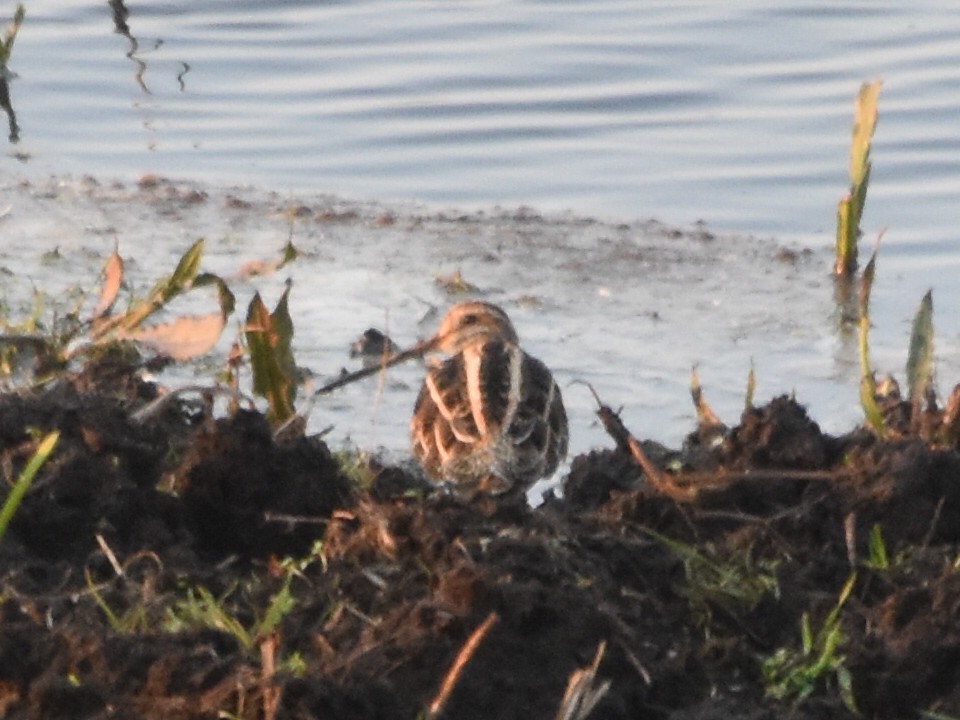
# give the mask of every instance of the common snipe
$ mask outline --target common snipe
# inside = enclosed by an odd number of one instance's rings
[[[449,481],[462,489],[476,489],[494,494],[525,491],[539,479],[553,473],[567,452],[568,425],[560,391],[547,366],[521,349],[513,324],[502,309],[490,303],[471,301],[454,305],[444,318],[436,335],[419,347],[444,353],[450,357],[429,366],[411,421],[412,452],[428,474],[438,481]]]

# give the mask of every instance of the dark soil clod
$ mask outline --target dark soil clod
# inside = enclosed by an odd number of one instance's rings
[[[554,719],[571,674],[592,664],[599,644],[606,643],[596,678],[611,683],[590,718],[853,718],[830,672],[815,680],[807,700],[772,698],[762,663],[783,647],[799,654],[801,618],[806,612],[815,631],[825,622],[851,572],[858,571],[855,589],[839,615],[843,638],[839,651],[863,718],[906,718],[924,711],[960,717],[960,453],[910,437],[884,443],[859,430],[842,437],[825,436],[797,402],[784,396],[748,412],[720,443],[683,454],[684,471],[667,475],[686,499],[657,492],[623,446],[575,458],[562,490],[539,508],[437,492],[400,467],[379,468],[370,491],[352,487],[322,440],[309,436],[278,445],[262,415],[247,410],[214,421],[178,405],[140,425],[129,418],[151,395],[133,381],[98,382],[87,377],[41,394],[0,396],[0,450],[7,479],[15,477],[29,457],[31,432],[60,428],[63,436],[0,545],[0,716],[7,718],[210,718],[221,712],[244,718],[409,719],[425,713],[472,634],[490,617],[496,618],[468,658],[439,716],[462,719]],[[272,624],[264,624],[269,606],[288,592],[291,601]],[[870,554],[880,530],[889,565],[882,568]]]

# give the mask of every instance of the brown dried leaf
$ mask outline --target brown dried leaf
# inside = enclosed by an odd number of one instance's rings
[[[115,249],[104,266],[103,275],[104,279],[98,303],[93,313],[93,320],[101,318],[109,312],[116,300],[122,283],[124,268],[123,260]]]
[[[178,361],[185,361],[206,354],[216,345],[225,326],[225,320],[220,311],[203,316],[184,316],[170,323],[139,329],[122,334],[121,339],[130,340],[143,344],[160,354]]]

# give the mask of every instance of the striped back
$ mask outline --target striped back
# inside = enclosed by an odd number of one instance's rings
[[[485,484],[491,476],[507,489],[516,486],[527,488],[540,478],[552,474],[567,452],[567,421],[560,391],[546,366],[511,342],[490,340],[466,346],[457,354],[429,370],[417,401],[411,426],[413,453],[429,475],[437,479],[465,485]]]

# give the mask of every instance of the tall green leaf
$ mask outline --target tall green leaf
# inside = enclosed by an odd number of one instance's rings
[[[934,338],[932,290],[928,290],[921,302],[913,322],[906,370],[910,402],[916,408],[920,407],[926,392],[932,381],[933,371],[933,342]]]
[[[245,332],[249,349],[253,374],[253,391],[268,401],[268,418],[273,425],[281,424],[294,414],[294,401],[296,393],[296,368],[292,351],[293,326],[288,307],[289,286],[285,291],[273,313],[268,311],[257,292],[248,307]]]
[[[860,226],[871,172],[870,149],[878,118],[878,100],[882,82],[878,80],[871,83],[863,83],[858,94],[850,153],[850,191],[839,203],[837,215],[836,256],[835,273],[841,276],[851,274],[857,266],[857,244],[860,234]]]
[[[882,436],[885,431],[883,418],[876,400],[876,383],[869,356],[869,331],[870,327],[869,306],[870,296],[875,273],[875,265],[877,253],[875,248],[861,278],[859,301],[859,350],[861,369],[860,399],[867,423],[877,434]]]

